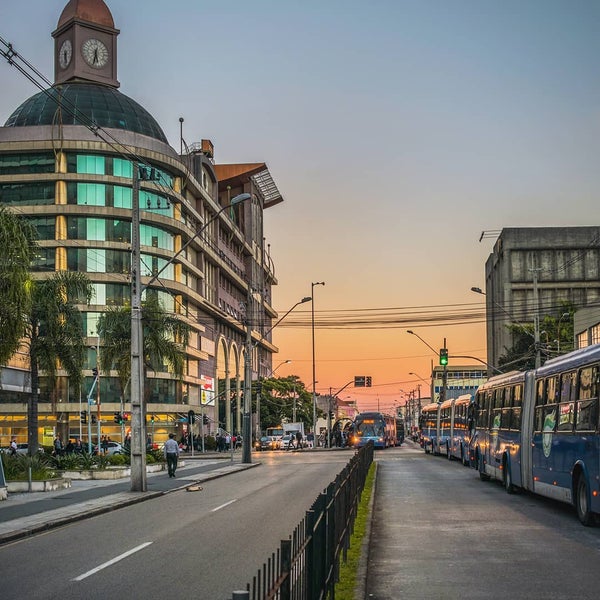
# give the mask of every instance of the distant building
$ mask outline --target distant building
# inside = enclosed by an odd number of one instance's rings
[[[583,348],[591,345],[600,343],[600,305],[583,308],[577,311],[574,316],[574,326],[575,348]]]
[[[577,308],[599,303],[600,299],[600,226],[576,227],[506,228],[502,230],[486,263],[485,271],[486,287],[487,363],[497,367],[499,358],[513,345],[513,334],[507,329],[508,324],[532,323],[537,309],[540,319],[547,315],[559,318],[563,311],[564,303],[571,303]],[[536,286],[539,302],[535,303]]]
[[[252,329],[252,379],[271,372],[274,347],[269,331],[278,316],[272,306],[272,287],[277,283],[263,228],[263,211],[283,200],[265,163],[222,165],[215,163],[213,145],[208,139],[188,147],[182,139],[180,152],[171,147],[155,118],[134,100],[117,90],[117,30],[110,11],[103,0],[70,0],[63,9],[54,32],[55,85],[25,100],[0,128],[0,203],[15,209],[38,229],[41,251],[32,272],[35,279],[60,270],[85,272],[94,286],[92,305],[83,307],[83,332],[90,347],[83,390],[73,389],[64,372],[60,372],[56,389],[41,388],[39,430],[41,444],[51,442],[56,431],[64,438],[81,434],[80,410],[91,384],[97,344],[102,352],[103,340],[98,340],[97,320],[108,306],[123,306],[131,299],[131,267],[133,175],[142,164],[139,192],[140,212],[141,281],[143,285],[159,275],[143,294],[157,296],[165,310],[192,326],[183,381],[164,369],[148,375],[146,388],[148,428],[159,442],[171,431],[182,434],[188,409],[209,416],[210,430],[240,431],[246,335]],[[26,442],[26,404],[30,391],[26,354],[17,354],[2,371],[0,383],[0,445],[6,445],[13,435]],[[127,390],[120,390],[115,370],[100,377],[102,432],[118,440],[122,430],[113,420],[113,412],[122,410],[120,395],[125,395],[125,411],[129,410]],[[251,194],[248,201],[230,208],[231,199],[242,193]],[[146,71],[160,86],[160,73]]]
[[[453,399],[465,394],[470,394],[474,395],[478,387],[486,381],[488,377],[486,369],[482,365],[478,366],[468,365],[451,365],[447,366],[446,389],[445,399]],[[439,402],[441,399],[440,395],[443,385],[443,375],[444,369],[441,365],[433,368],[432,377],[432,394],[433,402]]]

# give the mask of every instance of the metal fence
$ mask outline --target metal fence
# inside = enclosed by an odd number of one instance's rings
[[[336,478],[317,498],[302,520],[287,540],[282,540],[279,549],[268,558],[244,591],[233,591],[232,600],[318,600],[325,599],[334,600],[334,587],[338,577],[340,559],[345,560],[361,495],[370,466],[373,460],[373,445],[370,443],[355,453],[348,464]]]

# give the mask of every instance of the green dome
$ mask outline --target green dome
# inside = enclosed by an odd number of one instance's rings
[[[5,127],[37,126],[58,124],[57,108],[60,101],[62,109],[61,120],[63,125],[88,125],[92,123],[98,127],[120,129],[145,135],[168,144],[165,134],[154,118],[138,103],[111,87],[87,83],[67,83],[54,86],[31,97],[15,110],[5,123]]]

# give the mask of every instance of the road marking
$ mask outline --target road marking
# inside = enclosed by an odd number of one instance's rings
[[[105,563],[73,579],[73,581],[80,581],[100,571],[107,567],[112,565],[129,556],[139,551],[152,544],[154,542],[146,542],[124,553]]]
[[[234,499],[213,509],[212,510],[211,512],[215,512],[232,504],[238,500],[236,499]]]

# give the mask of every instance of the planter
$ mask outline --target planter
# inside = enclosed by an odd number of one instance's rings
[[[57,478],[45,480],[35,480],[31,482],[31,491],[36,492],[56,491],[57,490],[71,488],[71,480],[63,477],[61,478]],[[7,481],[7,488],[9,493],[17,493],[30,492],[29,481]]]
[[[109,467],[106,469],[95,469],[76,471],[62,471],[63,476],[73,480],[110,480],[130,477],[131,473],[130,467]],[[154,464],[146,465],[146,473],[160,472],[166,469],[164,463],[156,463]]]

